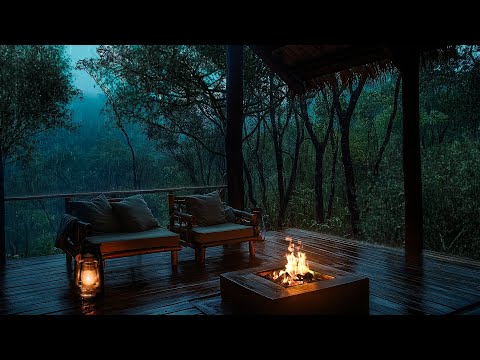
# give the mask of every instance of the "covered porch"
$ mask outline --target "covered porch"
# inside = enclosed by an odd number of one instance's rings
[[[256,258],[251,258],[246,244],[210,248],[205,267],[200,269],[196,266],[193,249],[183,249],[179,254],[177,271],[171,270],[169,253],[149,254],[110,260],[105,270],[106,293],[92,302],[81,302],[72,279],[68,276],[63,255],[57,255],[6,261],[6,265],[0,268],[0,314],[43,314],[174,315],[216,315],[231,314],[232,310],[221,298],[219,277],[222,273],[261,266],[280,261],[284,258],[287,249],[286,236],[301,241],[308,260],[368,278],[370,282],[369,313],[373,315],[412,315],[474,314],[480,312],[480,262],[424,250],[423,237],[422,183],[419,140],[418,69],[422,49],[415,47],[368,48],[340,47],[322,52],[312,59],[303,56],[297,64],[281,62],[283,51],[289,51],[288,45],[271,47],[251,47],[287,83],[292,91],[301,94],[314,88],[317,77],[370,62],[392,59],[402,74],[403,132],[403,161],[405,204],[405,248],[392,248],[294,228],[268,232],[265,241],[256,243]],[[243,175],[242,140],[243,122],[242,47],[230,45],[227,55],[228,72],[227,85],[226,170],[229,204],[236,208],[244,209],[245,190]],[[0,260],[5,258],[5,241],[0,241]]]

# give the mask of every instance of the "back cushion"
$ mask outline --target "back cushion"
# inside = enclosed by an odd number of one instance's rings
[[[218,191],[216,191],[203,195],[192,195],[185,198],[186,207],[188,212],[194,216],[195,216],[197,225],[202,226],[206,226],[224,223],[226,222],[224,207]]]
[[[89,201],[70,201],[70,213],[74,216],[80,219],[80,220],[91,224],[94,232],[100,232],[107,233],[120,231],[120,224],[113,212],[111,205],[103,194],[102,194]]]
[[[112,202],[111,204],[114,213],[120,221],[121,225],[121,230],[125,232],[132,232],[143,231],[158,227],[158,223],[144,199],[142,195],[135,195],[126,198],[118,202]]]

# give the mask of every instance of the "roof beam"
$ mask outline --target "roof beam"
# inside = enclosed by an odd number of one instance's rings
[[[294,65],[297,76],[301,76],[307,80],[324,75],[332,73],[373,62],[384,60],[391,57],[390,52],[385,48],[377,46],[369,46],[364,48],[358,47],[354,47],[340,50],[334,53],[300,63]]]
[[[280,61],[276,60],[276,58],[271,51],[266,51],[264,46],[249,45],[250,49],[260,57],[271,69],[273,71],[284,81],[293,92],[298,93],[303,93],[305,90],[305,84],[303,80],[299,78],[291,72],[289,68]]]

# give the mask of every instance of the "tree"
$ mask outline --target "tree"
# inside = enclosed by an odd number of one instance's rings
[[[343,84],[340,90],[338,84],[334,83],[332,87],[333,104],[337,114],[341,135],[340,142],[344,171],[348,205],[350,216],[353,237],[356,238],[361,234],[360,225],[360,211],[358,206],[355,179],[352,158],[350,148],[350,126],[354,109],[361,94],[367,78],[366,76],[360,76],[355,89],[352,84],[348,84],[349,90],[349,97],[347,103],[346,109],[343,108],[340,99],[344,89]]]
[[[69,62],[64,52],[64,48],[60,46],[50,46],[36,45],[32,46],[12,45],[1,45],[0,50],[0,193],[0,262],[5,262],[5,202],[4,173],[5,165],[8,161],[27,160],[35,148],[36,135],[54,128],[67,127],[72,128],[71,117],[71,112],[67,105],[78,92],[73,88]]]
[[[324,214],[323,185],[323,177],[324,172],[323,167],[323,160],[328,141],[333,124],[334,116],[334,109],[333,102],[329,109],[328,106],[328,100],[325,92],[323,89],[322,91],[324,103],[326,105],[329,116],[327,128],[321,139],[316,133],[313,126],[313,123],[309,116],[307,100],[305,96],[302,96],[300,100],[300,107],[301,111],[300,113],[315,150],[315,195],[315,215],[317,223],[324,223],[325,219]]]
[[[277,220],[277,226],[282,227],[286,214],[289,202],[292,196],[295,186],[301,146],[304,140],[304,133],[303,128],[298,117],[298,113],[295,108],[296,106],[294,99],[286,99],[285,109],[278,106],[275,100],[274,78],[272,73],[269,79],[269,125],[267,128],[272,138],[274,147],[277,173],[277,183],[279,199],[279,210]],[[285,136],[292,117],[293,116],[295,124],[295,141],[293,145],[293,155],[285,149]],[[287,154],[291,165],[291,171],[287,184],[286,171],[286,162],[284,156],[285,152]]]
[[[76,69],[85,71],[95,82],[103,92],[105,95],[109,109],[113,115],[115,126],[122,131],[130,151],[132,164],[133,186],[136,190],[140,188],[137,173],[137,163],[133,146],[129,135],[125,128],[124,122],[122,114],[117,107],[118,102],[116,101],[115,96],[125,96],[125,91],[128,91],[123,83],[116,81],[117,79],[108,72],[108,68],[101,67],[99,62],[94,59],[86,59],[78,61]],[[115,88],[115,92],[111,90]]]

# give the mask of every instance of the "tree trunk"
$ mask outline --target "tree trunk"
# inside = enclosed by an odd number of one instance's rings
[[[341,132],[341,141],[340,141],[345,180],[347,195],[348,206],[351,218],[351,222],[353,237],[357,238],[360,233],[360,227],[359,223],[360,217],[359,210],[356,197],[356,189],[353,165],[351,156],[349,140],[349,126],[345,126],[344,120],[342,121],[340,126]],[[344,124],[342,127],[342,123]]]
[[[117,127],[121,130],[125,137],[131,153],[132,161],[133,183],[135,189],[139,189],[140,185],[138,182],[136,166],[136,162],[134,150],[127,132],[124,128],[121,115],[117,108],[115,101],[113,97],[107,87],[103,85],[98,76],[93,72],[86,69],[85,70],[92,78],[100,88],[106,96],[107,100],[111,107],[114,113],[116,119],[116,123]]]
[[[284,175],[283,160],[282,150],[281,145],[281,141],[278,128],[276,122],[275,105],[273,91],[273,76],[274,75],[270,74],[269,79],[269,115],[270,119],[272,136],[274,145],[276,165],[277,175],[277,182],[279,198],[279,212],[277,222],[278,227],[281,227],[282,225],[286,207],[284,203],[285,185]]]
[[[303,97],[300,100],[300,104],[301,114],[305,125],[315,149],[315,176],[314,180],[315,200],[315,214],[317,223],[324,223],[325,219],[324,212],[323,185],[323,160],[327,143],[333,124],[334,114],[334,110],[333,106],[331,106],[329,123],[325,133],[324,139],[320,140],[314,130],[313,125],[308,114],[308,109],[306,99],[307,98]],[[326,95],[324,99],[326,102]]]
[[[4,162],[3,153],[0,147],[0,265],[4,265],[6,262],[6,245],[5,222],[5,204],[4,197],[5,199],[4,178]]]
[[[131,143],[128,133],[127,133],[119,119],[118,121],[119,127],[124,135],[125,137],[131,153],[132,163],[133,181],[134,189],[139,189],[140,185],[138,181],[136,165],[136,159],[134,149],[132,144]]]
[[[333,210],[333,205],[335,193],[336,168],[337,159],[338,151],[338,143],[334,135],[334,133],[333,128],[331,134],[332,158],[331,180],[330,185],[330,192],[328,204],[327,215],[327,219],[331,219]]]
[[[337,85],[332,88],[334,105],[337,113],[341,134],[340,144],[342,155],[342,161],[344,169],[345,182],[347,193],[347,201],[350,214],[350,218],[353,238],[357,238],[361,235],[360,220],[360,212],[357,201],[355,179],[353,165],[351,155],[349,139],[350,123],[356,104],[365,84],[366,80],[366,77],[361,77],[358,82],[357,88],[353,89],[350,85],[350,97],[348,103],[347,109],[343,112],[340,102],[340,92]]]
[[[247,181],[248,189],[247,193],[249,201],[252,206],[253,207],[257,207],[257,203],[254,197],[253,190],[253,184],[251,175],[249,170],[244,161],[243,163],[243,167],[245,175]]]
[[[373,173],[374,176],[378,176],[380,164],[385,150],[387,145],[388,145],[393,127],[393,122],[395,118],[397,112],[398,106],[398,101],[401,79],[401,75],[399,75],[396,81],[394,98],[393,109],[389,119],[389,123],[388,123],[384,140],[380,148],[374,168]]]
[[[303,126],[301,126],[300,122],[297,116],[297,112],[295,110],[294,115],[296,126],[297,133],[296,137],[295,150],[292,167],[289,179],[288,185],[285,192],[283,202],[282,201],[283,207],[280,208],[279,221],[279,227],[283,225],[283,223],[288,205],[294,190],[297,174],[301,145],[304,139]],[[287,122],[288,124],[288,119],[291,115],[291,111],[289,111],[287,117]]]
[[[53,232],[54,233],[56,232],[56,228],[49,214],[43,201],[41,200],[37,200],[37,203],[41,206],[44,213],[46,217]]]
[[[300,148],[304,138],[303,128],[298,119],[297,113],[294,109],[295,105],[294,101],[289,102],[285,122],[283,125],[279,122],[277,123],[275,108],[273,89],[273,75],[271,74],[269,78],[270,82],[269,91],[269,116],[271,129],[269,129],[274,145],[277,174],[277,182],[279,198],[279,208],[277,220],[277,225],[280,229],[283,225],[289,201],[294,190],[299,160]],[[296,141],[291,171],[287,187],[285,179],[283,153],[283,137],[293,115],[294,114],[297,132],[296,137]]]
[[[324,149],[316,149],[315,154],[316,152],[315,171],[315,204],[316,222],[321,224],[325,222],[324,215],[324,211],[323,188],[323,161]]]
[[[199,186],[200,184],[198,179],[196,175],[198,173],[195,169],[194,163],[183,158],[182,154],[178,154],[171,152],[169,156],[175,161],[180,163],[182,166],[181,165],[182,172],[186,174],[191,180],[191,185],[194,186]]]
[[[264,214],[268,214],[268,207],[266,193],[266,184],[264,170],[263,162],[262,158],[259,154],[261,128],[259,127],[257,135],[256,145],[255,150],[255,154],[257,161],[259,178],[261,194],[262,201],[262,205],[264,209]]]
[[[373,177],[372,181],[368,188],[367,194],[365,196],[365,203],[363,207],[363,213],[365,214],[371,210],[370,203],[372,198],[371,194],[375,188],[376,184],[380,166],[385,151],[391,137],[391,133],[393,128],[393,122],[396,116],[397,111],[398,107],[398,103],[399,93],[401,81],[401,74],[399,74],[396,81],[394,97],[393,108],[392,112],[390,115],[384,139],[380,147],[377,155],[372,173]]]

